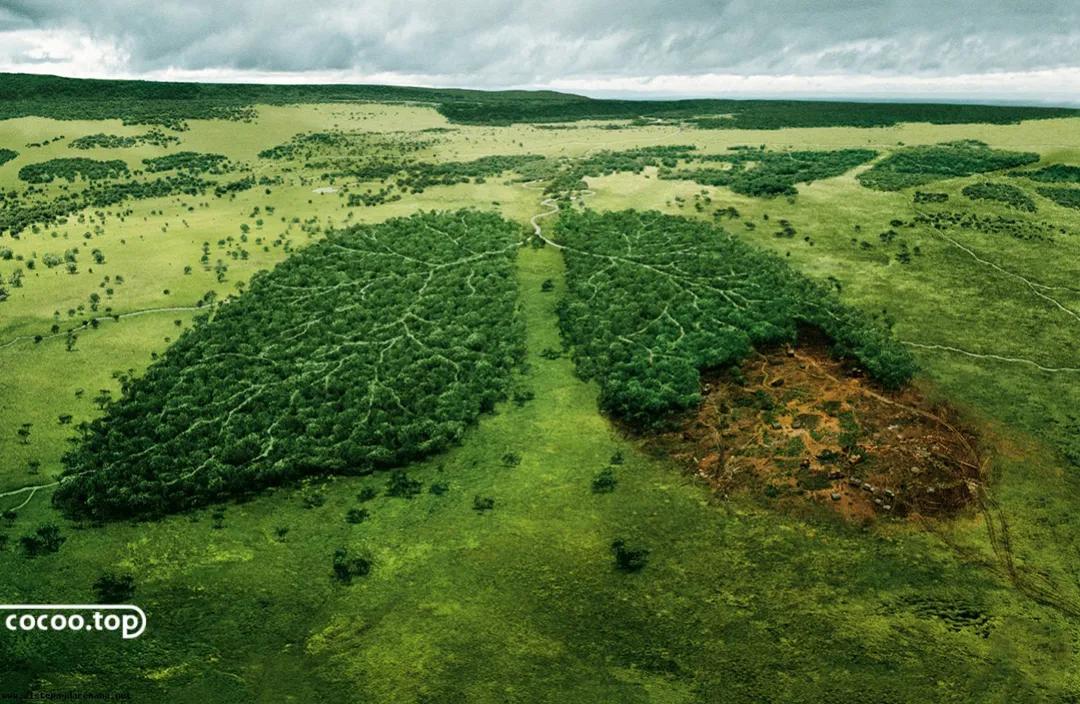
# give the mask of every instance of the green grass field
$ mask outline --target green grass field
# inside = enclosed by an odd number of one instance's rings
[[[135,171],[144,159],[181,150],[225,154],[243,172],[280,180],[223,197],[178,195],[83,211],[61,224],[0,236],[2,282],[31,258],[38,262],[0,304],[0,510],[11,510],[0,523],[0,603],[90,603],[95,580],[106,572],[129,574],[149,622],[145,635],[129,642],[101,633],[0,633],[0,692],[116,691],[146,702],[1073,702],[1080,698],[1080,213],[1036,194],[1034,186],[998,173],[937,181],[920,189],[949,194],[946,204],[913,204],[912,189],[886,193],[862,187],[852,173],[799,186],[792,198],[756,199],[686,181],[660,180],[656,168],[589,178],[580,202],[598,210],[649,209],[713,221],[713,210],[732,205],[740,217],[715,221],[736,237],[779,254],[815,280],[836,280],[843,302],[869,313],[885,312],[922,367],[915,383],[924,394],[954,404],[982,440],[991,506],[946,520],[847,522],[821,507],[778,508],[766,497],[744,494],[723,498],[597,412],[597,386],[577,379],[571,359],[540,353],[562,347],[554,307],[565,289],[562,255],[552,247],[521,247],[516,274],[529,354],[513,386],[533,393],[531,401],[502,403],[467,433],[461,446],[406,468],[424,489],[412,500],[385,495],[388,474],[314,478],[246,500],[145,522],[80,523],[63,517],[49,502],[74,426],[101,413],[94,399],[103,390],[120,397],[119,375],[140,375],[192,321],[205,294],[236,296],[247,280],[336,227],[432,210],[473,208],[500,213],[530,234],[529,217],[547,210],[542,191],[509,174],[432,188],[381,205],[348,207],[345,193],[379,185],[257,155],[302,133],[346,129],[430,141],[411,157],[427,162],[466,161],[489,155],[535,154],[569,158],[642,146],[688,144],[713,154],[735,145],[766,145],[769,150],[871,148],[884,154],[899,147],[976,138],[997,149],[1037,152],[1045,164],[1080,164],[1080,118],[1007,125],[902,125],[865,129],[699,130],[670,125],[605,129],[606,122],[576,122],[563,129],[452,125],[431,107],[372,104],[258,106],[256,121],[190,120],[177,146],[72,150],[67,142],[89,134],[143,135],[146,126],[30,118],[0,120],[0,145],[20,153],[0,168],[0,191],[23,191],[19,168],[61,156],[124,160]],[[964,186],[987,180],[1021,186],[1037,203],[1034,214],[962,195]],[[970,227],[935,228],[926,219],[941,211],[1023,221],[1027,238]],[[330,558],[337,547],[371,553],[375,569],[346,586],[333,580]],[[66,539],[58,552],[28,559],[17,541],[44,523],[57,523]],[[614,570],[610,546],[616,538],[649,550],[648,566],[635,574]],[[77,274],[41,265],[42,256],[79,247]],[[618,454],[613,493],[593,494],[590,482]],[[86,317],[91,293],[100,294],[99,324],[69,336],[65,330]],[[48,199],[82,187],[59,181],[36,198]],[[363,506],[371,515],[357,525],[345,521],[349,509]],[[476,497],[494,499],[492,511],[473,510]],[[797,231],[794,237],[775,237],[783,219]],[[362,504],[356,496],[370,486],[379,496]],[[220,281],[212,266],[220,259],[228,266]],[[199,261],[209,242],[209,268]]]

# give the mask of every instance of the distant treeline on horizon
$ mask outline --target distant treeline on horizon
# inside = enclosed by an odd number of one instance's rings
[[[491,91],[375,85],[296,85],[163,82],[128,80],[81,79],[29,74],[0,74],[0,119],[35,116],[63,119],[119,119],[129,124],[154,124],[181,129],[186,119],[253,119],[253,105],[349,102],[429,103],[451,122],[462,124],[506,125],[516,123],[545,123],[584,120],[639,120],[644,124],[657,120],[677,120],[702,129],[767,129],[839,126],[866,127],[888,126],[903,122],[1008,124],[1026,120],[1080,116],[1079,108],[963,104],[711,99],[663,100],[598,99],[550,91]]]

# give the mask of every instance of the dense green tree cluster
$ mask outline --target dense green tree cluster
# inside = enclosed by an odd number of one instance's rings
[[[360,132],[332,131],[297,134],[286,143],[261,151],[258,156],[265,159],[306,162],[309,168],[340,167],[339,161],[347,157],[351,160],[386,160],[386,155],[392,155],[391,164],[397,167],[389,175],[400,169],[406,155],[429,147],[437,141],[433,138],[419,139],[412,135]]]
[[[1065,232],[1064,228],[1057,227],[1049,223],[1025,217],[1010,217],[997,215],[986,216],[966,211],[943,211],[931,213],[918,213],[911,223],[904,223],[905,226],[931,227],[938,230],[958,229],[996,235],[1006,235],[1023,241],[1052,241],[1056,234]]]
[[[816,325],[833,340],[836,354],[856,360],[887,387],[904,384],[916,369],[911,356],[885,329],[862,314],[842,305],[828,286],[814,282],[794,271],[782,259],[751,247],[708,224],[653,212],[627,211],[603,214],[589,211],[562,215],[557,226],[558,243],[565,247],[568,292],[559,307],[560,325],[581,376],[600,381],[602,409],[642,427],[660,423],[670,414],[699,404],[699,370],[738,363],[756,346],[795,340],[799,324]]]
[[[947,193],[933,192],[925,192],[916,190],[913,195],[913,202],[918,204],[925,203],[943,203],[948,201],[949,197]]]
[[[1053,164],[1036,170],[1011,172],[1007,175],[1014,177],[1022,177],[1041,182],[1058,183],[1080,183],[1080,166],[1064,164]]]
[[[1072,208],[1080,209],[1080,188],[1056,187],[1041,187],[1036,189],[1039,194],[1051,200],[1060,206]]]
[[[183,151],[159,157],[144,159],[143,163],[147,172],[158,172],[170,170],[181,170],[196,173],[207,173],[218,174],[225,173],[229,168],[227,157],[220,154]]]
[[[72,158],[58,158],[23,166],[18,173],[19,179],[31,183],[50,183],[58,177],[73,183],[78,177],[91,181],[108,179],[128,175],[129,171],[126,163],[121,160],[112,160],[104,161],[79,157]]]
[[[383,203],[396,201],[401,199],[401,194],[392,193],[392,187],[383,187],[376,191],[370,190],[360,193],[352,193],[348,194],[347,203],[349,207],[355,207],[362,206],[366,207],[379,205]]]
[[[928,122],[936,124],[980,123],[1009,124],[1025,120],[1075,116],[1079,111],[1067,108],[1038,108],[1010,106],[827,102],[823,101],[784,101],[705,99],[652,101],[591,99],[565,95],[546,100],[508,100],[495,94],[484,96],[468,96],[458,101],[440,103],[438,110],[449,119],[458,123],[502,125],[518,122],[562,122],[579,120],[652,118],[683,119],[697,127],[711,129],[778,129],[788,127],[820,127],[839,126],[870,127],[889,126],[904,122]]]
[[[771,197],[797,194],[795,183],[808,183],[816,180],[838,176],[874,158],[878,153],[868,149],[846,149],[830,151],[804,151],[776,152],[736,148],[729,153],[697,156],[697,161],[723,163],[727,168],[694,168],[661,171],[660,178],[692,180],[702,185],[725,186],[740,194],[758,197]]]
[[[857,177],[862,185],[878,190],[893,191],[913,186],[919,186],[939,180],[995,171],[1027,165],[1039,161],[1039,155],[1031,152],[1016,152],[993,149],[981,142],[973,140],[963,140],[933,145],[921,145],[902,148],[894,152]]]
[[[521,155],[492,155],[465,162],[417,163],[409,164],[402,169],[404,173],[399,180],[399,185],[414,193],[419,193],[432,186],[449,185],[477,180],[519,168],[528,163],[544,159],[541,155],[525,154]]]
[[[546,193],[565,193],[583,190],[587,187],[584,177],[596,177],[620,172],[639,173],[647,167],[675,167],[679,160],[689,158],[697,148],[692,145],[662,145],[636,148],[627,150],[603,150],[575,159],[547,159],[522,165],[518,170],[526,180],[546,180]]]
[[[220,197],[233,193],[245,191],[255,187],[256,183],[256,179],[252,176],[248,176],[232,181],[219,184],[214,187],[214,192],[215,196]]]
[[[506,394],[512,368],[524,358],[523,327],[516,315],[515,255],[520,228],[494,215],[461,211],[421,214],[339,232],[287,259],[272,271],[255,275],[246,292],[182,335],[142,378],[124,383],[123,398],[107,406],[105,416],[82,428],[81,439],[65,457],[66,474],[54,500],[68,512],[105,518],[162,514],[240,495],[306,475],[330,472],[363,472],[400,465],[439,450],[458,440],[468,424]]]
[[[157,128],[155,128],[142,135],[129,136],[100,133],[88,135],[74,139],[69,143],[69,147],[84,150],[99,148],[127,148],[145,144],[163,147],[179,143],[180,139]]]
[[[966,185],[962,190],[962,194],[973,200],[989,200],[1003,203],[1013,208],[1029,212],[1036,212],[1036,205],[1033,199],[1021,189],[1009,184],[985,182]]]
[[[4,148],[0,148],[0,166],[14,159],[18,156],[18,153],[10,149]]]

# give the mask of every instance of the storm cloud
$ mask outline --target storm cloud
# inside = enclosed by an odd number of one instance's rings
[[[996,98],[1076,96],[1080,87],[1080,4],[1075,1],[909,0],[905,2],[770,0],[600,2],[596,0],[518,2],[502,0],[396,1],[195,0],[151,3],[140,0],[5,0],[0,7],[0,69],[88,76],[136,76],[218,80],[359,80],[473,87],[558,87],[581,91],[649,94],[798,93],[814,87],[821,92],[896,93],[944,90],[994,93]]]

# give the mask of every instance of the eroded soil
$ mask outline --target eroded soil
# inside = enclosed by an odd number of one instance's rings
[[[894,393],[880,390],[856,369],[832,358],[824,341],[805,334],[799,347],[776,349],[751,357],[738,371],[707,375],[703,381],[703,404],[675,430],[656,436],[649,441],[711,483],[718,493],[755,492],[781,502],[815,501],[826,505],[856,521],[882,515],[913,518],[951,516],[973,500],[982,470],[974,435],[962,427],[952,409],[930,403],[913,388]]]

